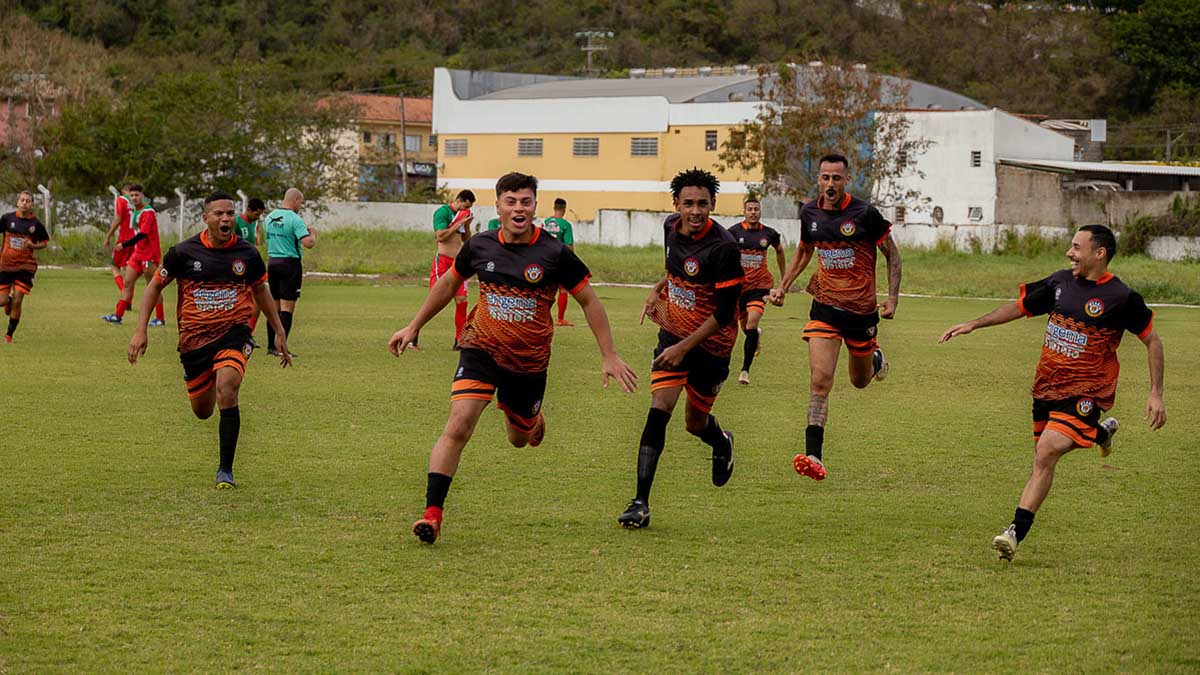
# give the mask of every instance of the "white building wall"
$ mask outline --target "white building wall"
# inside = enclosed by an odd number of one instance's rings
[[[998,110],[995,119],[995,153],[997,157],[1008,159],[1029,159],[1074,161],[1074,140],[1067,136]]]
[[[910,138],[932,141],[927,151],[915,158],[914,170],[899,180],[903,187],[917,190],[931,200],[920,212],[908,207],[905,222],[915,224],[933,224],[933,207],[942,207],[944,224],[975,225],[994,223],[996,186],[994,142],[996,110],[982,111],[921,111],[904,113],[912,123],[908,131]],[[975,221],[969,219],[970,207],[981,207],[982,219]],[[971,167],[971,151],[981,152],[980,167]],[[914,171],[924,172],[924,178],[917,176]],[[884,213],[891,218],[894,213]]]

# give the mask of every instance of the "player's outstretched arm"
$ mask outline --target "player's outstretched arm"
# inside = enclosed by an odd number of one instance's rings
[[[639,321],[639,325],[643,324],[646,317],[660,297],[663,290],[668,282],[667,276],[664,274],[652,287],[650,292],[645,300]]]
[[[280,318],[277,305],[270,293],[268,285],[264,282],[253,287],[253,293],[256,304],[266,317],[276,336],[275,345],[271,346],[279,353],[281,367],[286,367],[292,364],[291,356],[286,344],[286,334]]]
[[[162,290],[159,276],[155,275],[151,278],[142,296],[136,327],[128,347],[128,359],[131,364],[136,364],[138,358],[144,354],[148,345],[147,325],[152,312],[156,304],[160,301]]]
[[[1166,421],[1165,404],[1163,400],[1164,374],[1164,366],[1165,358],[1163,344],[1156,331],[1151,330],[1142,340],[1147,349],[1150,379],[1150,391],[1146,405],[1144,419],[1148,420],[1152,430],[1156,430],[1162,427]]]
[[[939,339],[938,344],[943,343],[954,337],[968,334],[977,329],[1002,324],[1014,320],[1023,316],[1018,302],[1014,301],[999,308],[988,314],[971,321],[955,325],[946,330]]]
[[[901,257],[899,249],[892,236],[888,234],[878,247],[886,259],[888,282],[888,294],[885,303],[880,306],[880,316],[884,319],[894,319],[899,296],[901,279]]]
[[[611,328],[606,311],[590,284],[586,284],[573,295],[581,307],[588,325],[596,339],[602,356],[603,387],[608,387],[610,377],[616,379],[624,392],[630,393],[636,390],[638,375],[618,356],[612,336]]]
[[[786,273],[787,266],[786,255],[784,248],[782,238],[775,247],[777,264],[779,271],[781,281]]]
[[[783,306],[784,298],[791,287],[807,267],[812,258],[814,248],[802,241],[798,244],[796,252],[786,271],[781,277],[780,286],[771,290],[768,297],[769,302],[777,306]]]
[[[457,289],[463,280],[451,267],[449,272],[443,275],[430,290],[422,305],[416,315],[408,325],[393,334],[388,343],[388,349],[397,357],[409,348],[419,349],[416,345],[420,330],[452,300]]]

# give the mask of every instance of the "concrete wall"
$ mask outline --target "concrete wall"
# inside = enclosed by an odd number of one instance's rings
[[[1140,215],[1158,216],[1167,213],[1176,196],[1191,196],[1185,192],[1125,192],[1078,190],[1065,190],[1061,188],[1062,174],[1001,165],[996,167],[997,185],[997,200],[996,222],[1002,224],[1013,224],[1037,226],[1060,226],[1099,223],[1118,226]]]

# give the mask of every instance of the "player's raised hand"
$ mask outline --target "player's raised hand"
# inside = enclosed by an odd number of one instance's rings
[[[610,377],[616,379],[624,392],[629,393],[636,391],[638,379],[637,375],[618,355],[614,354],[602,360],[603,387],[608,389]]]
[[[961,335],[965,335],[970,333],[974,330],[973,322],[967,322],[953,326],[944,332],[937,342],[940,344],[946,342],[952,338]]]
[[[785,293],[783,288],[772,288],[768,294],[768,301],[772,304],[776,306],[782,307],[784,304]]]
[[[898,298],[892,297],[888,297],[885,303],[878,306],[881,318],[890,320],[894,318],[898,302]]]
[[[1156,430],[1162,427],[1166,421],[1165,403],[1163,401],[1161,394],[1152,393],[1147,400],[1144,417],[1145,420],[1149,420],[1151,430]]]
[[[398,357],[406,350],[410,348],[419,351],[417,343],[419,332],[415,329],[406,326],[406,327],[394,333],[388,343],[388,349],[393,355]]]
[[[147,348],[148,340],[146,333],[143,331],[136,331],[130,341],[128,348],[128,359],[131,364],[136,364],[138,358],[144,354]]]

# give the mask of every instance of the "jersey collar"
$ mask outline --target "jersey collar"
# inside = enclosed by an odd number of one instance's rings
[[[711,218],[709,218],[701,229],[696,233],[692,235],[685,235],[697,240],[703,238],[709,231],[712,228],[713,222]],[[678,233],[683,219],[681,216],[674,226],[675,231]]]
[[[761,220],[757,226],[751,226],[747,221],[743,220],[741,224],[742,228],[749,231],[758,230],[763,227]]]
[[[522,244],[510,242],[506,242],[504,236],[504,231],[502,225],[497,231],[499,243],[507,245],[509,244],[514,245],[532,245],[537,241],[542,231],[541,227],[531,225],[533,231],[531,237],[530,241],[525,244]]]
[[[211,241],[209,237],[209,232],[206,228],[200,234],[201,243],[207,248],[211,249],[232,247],[238,239],[236,235],[232,236],[227,244],[223,246],[218,246]]]
[[[849,204],[851,200],[851,194],[847,192],[844,195],[840,205],[838,206],[837,210],[844,210]],[[825,209],[825,198],[823,194],[818,196],[817,203],[818,208]]]
[[[1094,282],[1097,285],[1101,285],[1106,283],[1114,278],[1114,275],[1110,272],[1106,271],[1103,275]]]

